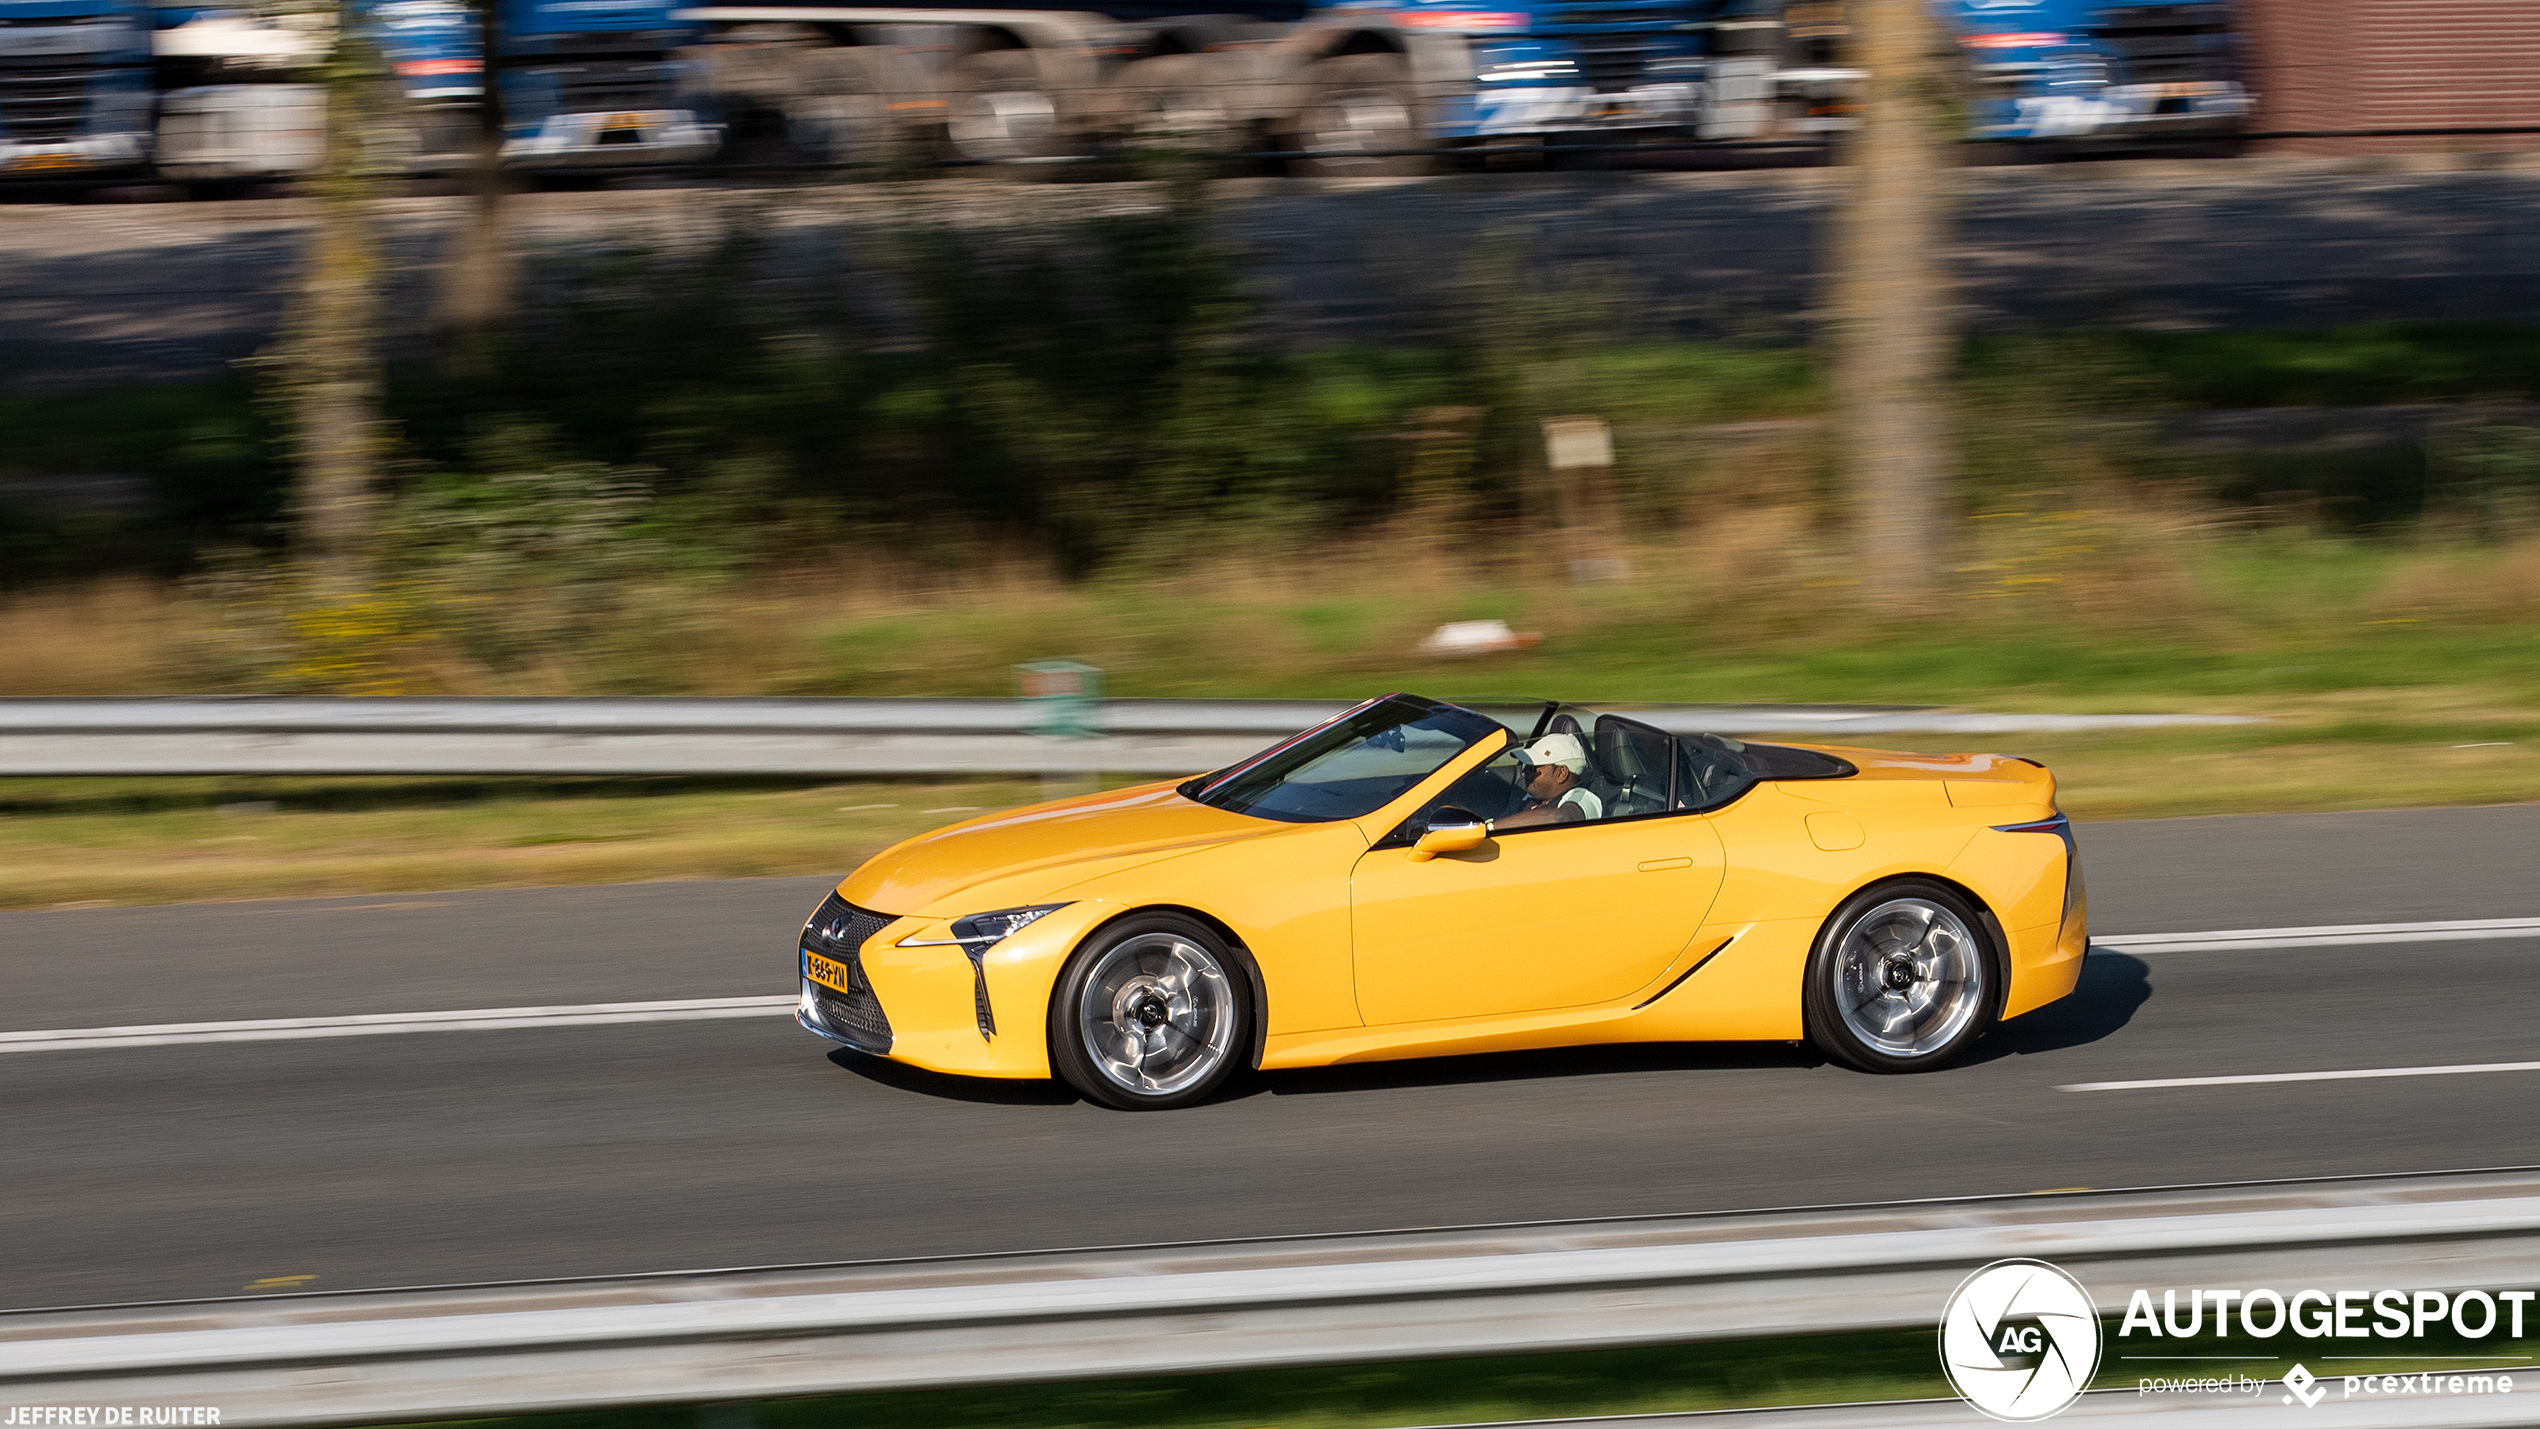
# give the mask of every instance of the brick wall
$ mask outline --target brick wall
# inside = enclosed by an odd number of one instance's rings
[[[2540,0],[2239,0],[2249,78],[2259,100],[2254,127],[2267,130],[2520,124],[2540,126]],[[2283,152],[2346,154],[2389,152],[2540,149],[2540,135],[2478,137],[2280,141],[2266,146]]]

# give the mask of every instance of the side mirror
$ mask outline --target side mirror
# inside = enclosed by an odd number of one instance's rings
[[[1411,861],[1427,861],[1442,853],[1464,852],[1478,847],[1490,837],[1488,825],[1462,809],[1440,809],[1407,855]]]

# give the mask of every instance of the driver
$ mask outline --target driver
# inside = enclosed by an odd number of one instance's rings
[[[1526,771],[1526,803],[1518,810],[1495,821],[1493,828],[1504,829],[1602,819],[1604,811],[1600,797],[1582,785],[1587,761],[1583,745],[1575,735],[1556,733],[1543,736],[1515,755]]]

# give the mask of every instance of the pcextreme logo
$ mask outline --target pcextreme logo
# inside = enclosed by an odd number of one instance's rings
[[[2028,1259],[2009,1259],[1988,1264],[1963,1281],[1949,1299],[1939,1331],[1939,1354],[1952,1387],[1977,1410],[2000,1421],[2035,1421],[2057,1414],[2075,1402],[2091,1382],[2101,1356],[2101,1327],[2089,1295],[2075,1279],[2050,1263]]]

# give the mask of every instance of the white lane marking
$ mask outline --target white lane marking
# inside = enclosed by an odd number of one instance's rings
[[[771,1015],[792,1010],[798,998],[786,995],[596,1004],[145,1025],[0,1033],[0,1053],[326,1038],[440,1031],[513,1029],[697,1020]]]
[[[775,996],[486,1009],[0,1032],[0,1053],[229,1042],[293,1040],[435,1031],[490,1030],[697,1020],[776,1014],[794,1007],[795,996]],[[2093,939],[2094,950],[2140,953],[2253,950],[2540,936],[2540,917],[2133,935]],[[2538,1062],[2441,1068],[2178,1079],[2143,1082],[2075,1084],[2066,1090],[2108,1090],[2147,1087],[2540,1069]]]
[[[2062,1085],[2057,1089],[2074,1092],[2128,1090],[2408,1077],[2540,1071],[2540,1061],[2515,1062],[2261,1074],[2230,1075],[2098,1082]]]
[[[2124,935],[2092,938],[2092,947],[2131,954],[2151,953],[2239,951],[2540,937],[2540,918],[2512,918],[2231,930],[2188,933]]]

